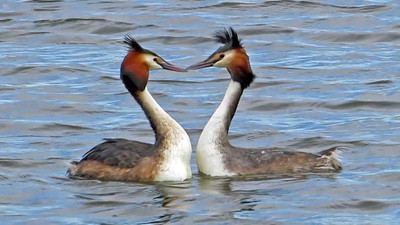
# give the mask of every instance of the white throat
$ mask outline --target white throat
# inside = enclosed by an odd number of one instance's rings
[[[239,82],[231,80],[224,97],[221,103],[208,122],[200,135],[196,151],[196,160],[200,171],[205,174],[212,176],[231,176],[235,174],[226,170],[224,162],[224,154],[229,154],[229,152],[225,152],[226,148],[230,146],[228,136],[229,127],[243,91]]]

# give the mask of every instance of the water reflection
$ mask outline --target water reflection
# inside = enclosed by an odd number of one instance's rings
[[[158,200],[162,207],[182,211],[184,212],[189,210],[192,206],[194,199],[195,201],[195,196],[193,192],[193,185],[191,180],[183,182],[176,182],[160,183],[156,185],[156,190],[161,194],[153,199]]]
[[[273,187],[291,185],[294,183],[307,181],[309,179],[324,179],[328,180],[333,181],[337,180],[338,173],[330,172],[325,172],[323,173],[310,173],[288,174],[279,174],[257,175],[239,176],[227,178],[213,178],[206,175],[201,175],[201,179],[199,179],[199,189],[202,193],[206,194],[223,195],[248,194],[252,195],[256,194],[265,195],[269,195],[270,190],[275,193],[277,190]]]

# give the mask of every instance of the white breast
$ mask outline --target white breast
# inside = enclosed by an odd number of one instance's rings
[[[204,129],[197,145],[196,154],[196,159],[200,172],[210,176],[232,176],[236,174],[230,172],[225,169],[225,166],[223,161],[223,157],[219,149],[216,138],[219,135],[215,132],[211,131],[208,133],[207,129],[206,129],[208,125],[212,126],[215,124],[209,123]]]
[[[165,126],[169,129],[173,130],[173,133],[167,143],[164,147],[169,149],[163,150],[163,156],[164,160],[160,166],[160,171],[158,175],[155,179],[155,181],[181,181],[192,178],[192,174],[190,166],[190,162],[192,150],[190,139],[188,135],[180,125],[176,123],[176,124]]]

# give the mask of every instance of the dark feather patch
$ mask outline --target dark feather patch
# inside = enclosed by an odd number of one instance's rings
[[[220,43],[225,44],[224,48],[226,49],[230,49],[241,48],[243,47],[241,43],[241,39],[239,39],[237,34],[233,28],[231,27],[230,26],[229,31],[226,29],[219,31],[218,30],[215,34],[215,37],[216,41]]]
[[[126,35],[124,39],[123,43],[127,45],[133,50],[141,52],[143,51],[143,49],[136,40],[128,35]]]
[[[148,157],[156,157],[156,153],[154,145],[137,141],[133,141],[120,138],[115,139],[106,139],[106,141],[94,147],[89,151],[83,155],[81,162],[87,160],[92,160],[100,162],[111,166],[115,166],[121,168],[131,168],[137,166],[143,158]]]

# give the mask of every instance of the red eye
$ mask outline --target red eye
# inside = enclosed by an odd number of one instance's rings
[[[153,58],[153,61],[156,62],[159,60],[157,58]]]

